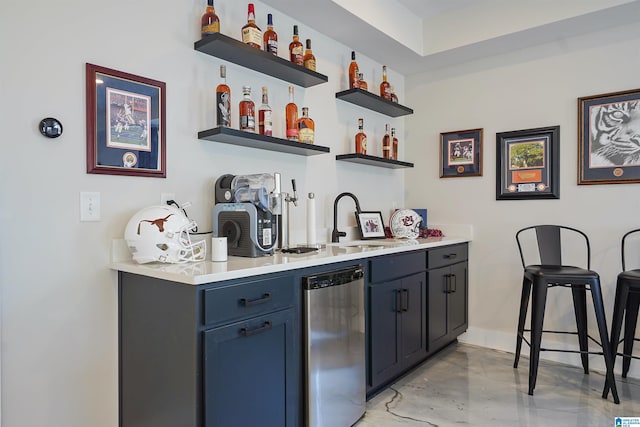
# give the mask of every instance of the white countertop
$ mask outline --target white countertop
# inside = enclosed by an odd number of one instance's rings
[[[239,278],[310,267],[415,250],[462,243],[470,241],[468,237],[440,237],[434,238],[410,240],[404,239],[393,239],[354,241],[337,244],[329,244],[325,247],[317,251],[304,254],[284,254],[278,252],[272,256],[253,258],[229,256],[227,262],[218,262],[206,261],[194,263],[173,264],[153,263],[140,265],[130,261],[113,262],[110,266],[111,269],[192,285],[197,285]]]

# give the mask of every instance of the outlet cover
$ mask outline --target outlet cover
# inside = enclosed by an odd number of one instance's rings
[[[89,221],[101,221],[101,207],[100,192],[80,192],[80,221],[86,222]]]

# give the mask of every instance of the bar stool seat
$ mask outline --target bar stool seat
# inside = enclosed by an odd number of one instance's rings
[[[583,232],[570,227],[554,225],[537,225],[524,228],[515,233],[523,268],[523,280],[514,365],[517,369],[523,341],[530,346],[529,379],[528,395],[533,395],[536,383],[540,351],[555,351],[580,353],[584,373],[589,374],[588,359],[589,354],[603,355],[606,368],[606,382],[602,397],[606,398],[610,386],[615,403],[620,403],[613,374],[613,358],[610,347],[599,276],[597,272],[590,270],[590,247],[588,237]],[[577,332],[543,330],[544,317],[548,290],[555,287],[571,288],[572,293]],[[564,234],[575,235],[585,250],[586,268],[562,264],[562,238]],[[579,351],[547,348],[541,348],[542,333],[554,333],[578,335]],[[588,334],[587,321],[586,292],[590,290],[601,342],[596,341]],[[530,295],[532,297],[531,306],[531,329],[525,329]],[[589,351],[589,340],[593,341],[601,347],[602,351]],[[537,254],[538,263],[526,263],[525,252],[528,259]],[[525,336],[525,332],[530,332],[530,343]],[[525,251],[525,245],[534,246],[533,251],[530,247]]]

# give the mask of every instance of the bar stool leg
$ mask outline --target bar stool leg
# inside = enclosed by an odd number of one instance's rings
[[[517,368],[521,351],[522,344],[527,312],[529,302],[529,298],[531,293],[531,282],[525,277],[523,279],[521,300],[517,333],[516,349],[515,353],[514,368]]]
[[[585,374],[589,374],[588,347],[587,315],[586,312],[586,290],[584,285],[572,285],[572,291],[576,323],[578,334],[579,346],[581,353],[581,359],[583,368]]]
[[[623,360],[622,377],[626,378],[630,367],[631,355],[633,351],[633,347],[636,328],[640,303],[640,294],[634,292],[628,291],[628,298],[626,306],[625,325],[623,351]]]
[[[590,284],[595,313],[599,329],[606,369],[606,375],[605,386],[609,386],[613,395],[615,404],[619,404],[620,401],[618,396],[613,369],[613,363],[611,349],[609,343],[609,334],[608,334],[603,302],[599,279],[597,279]],[[603,393],[603,398],[607,398],[604,392]]]
[[[617,282],[611,331],[610,345],[612,357],[612,369],[614,369],[619,343],[621,329],[625,310],[627,305],[628,285],[622,280],[618,278]],[[609,383],[607,380],[603,394],[603,397],[607,398],[609,389],[610,389]]]
[[[531,343],[530,356],[529,379],[529,389],[528,394],[532,396],[536,384],[539,359],[539,355],[541,344],[544,316],[547,294],[547,283],[543,281],[538,281],[533,284],[532,303],[531,326]]]

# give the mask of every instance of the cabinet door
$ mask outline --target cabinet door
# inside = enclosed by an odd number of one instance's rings
[[[400,292],[401,322],[400,346],[403,363],[403,368],[408,368],[419,362],[426,357],[427,344],[426,315],[426,277],[425,273],[421,273],[402,279]]]
[[[447,300],[448,277],[450,270],[449,266],[440,268],[429,270],[428,275],[428,351],[432,352],[447,344],[448,334],[447,321],[448,313]]]
[[[388,381],[400,372],[401,359],[398,347],[400,326],[399,303],[401,284],[400,280],[373,284],[368,286],[369,296],[367,315],[369,320],[369,356],[368,389],[372,389]]]
[[[294,309],[287,309],[204,332],[204,397],[205,427],[236,427],[259,426],[270,427],[297,426],[299,422],[299,388],[298,365],[294,362],[301,357],[295,353],[294,338]]]
[[[455,339],[457,336],[466,331],[468,324],[468,297],[467,262],[463,262],[451,266],[451,279],[450,292],[448,295],[449,323],[448,327],[450,336],[450,339]]]

